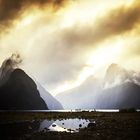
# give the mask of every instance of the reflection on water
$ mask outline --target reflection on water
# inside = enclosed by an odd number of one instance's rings
[[[0,132],[1,137],[11,138],[12,137],[29,136],[35,133],[40,132],[46,133],[51,131],[60,132],[71,132],[69,133],[79,132],[79,130],[83,128],[90,127],[91,125],[95,125],[95,121],[91,121],[84,119],[80,119],[74,118],[76,119],[71,119],[55,120],[51,120],[35,121],[36,120],[30,121],[23,121],[7,123],[0,123]]]
[[[39,131],[44,131],[42,132],[50,131],[65,132],[71,132],[71,133],[75,132],[79,132],[79,129],[84,128],[86,128],[87,127],[89,123],[92,123],[88,120],[84,119],[79,119],[75,118],[77,119],[66,119],[53,121],[45,120],[40,123],[40,126]],[[91,122],[94,123],[95,123],[95,121]]]

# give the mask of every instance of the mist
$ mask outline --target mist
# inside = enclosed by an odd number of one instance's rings
[[[98,76],[102,75],[109,64],[113,63],[117,63],[130,70],[139,71],[140,67],[139,60],[139,20],[139,2],[134,0],[128,2],[124,1],[110,1],[110,6],[104,1],[89,1],[91,0],[84,1],[80,0],[76,1],[38,1],[34,0],[28,1],[13,1],[12,3],[8,0],[1,0],[0,7],[0,16],[1,14],[0,25],[1,30],[0,33],[0,63],[14,52],[18,53],[22,56],[23,61],[20,67],[26,71],[30,75],[44,86],[46,90],[55,95],[59,93],[73,88],[81,84],[90,76],[98,74]],[[111,54],[108,54],[109,50]]]
[[[14,70],[18,68],[18,66],[22,61],[22,60],[19,54],[12,54],[11,57],[10,57],[5,60],[4,61],[1,66],[0,69],[0,86],[2,86],[9,78],[11,74]]]
[[[140,75],[139,73],[132,71],[130,71],[124,68],[117,64],[110,64],[106,70],[104,77],[99,79],[94,76],[91,76],[84,81],[81,85],[72,89],[58,94],[56,97],[62,104],[65,110],[66,109],[94,109],[113,109],[134,108],[139,108],[139,102],[140,80],[139,82]]]

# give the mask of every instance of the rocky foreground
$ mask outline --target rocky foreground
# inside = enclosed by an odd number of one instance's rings
[[[64,113],[60,112],[44,112],[46,113],[40,112],[41,113],[33,112],[1,112],[0,115],[0,130],[1,134],[0,135],[3,140],[5,139],[22,140],[58,140],[92,140],[125,140],[123,139],[130,140],[139,140],[140,138],[140,112],[119,112],[115,113],[91,112],[68,112]],[[96,124],[89,124],[87,128],[82,129],[77,133],[55,132],[41,132],[37,131],[39,123],[40,120],[47,119],[54,119],[52,120],[60,119],[64,119],[67,118],[82,118],[91,120],[95,120]],[[19,124],[17,123],[22,122],[22,128]]]

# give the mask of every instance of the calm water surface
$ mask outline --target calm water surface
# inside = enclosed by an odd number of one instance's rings
[[[45,120],[40,123],[40,126],[39,131],[45,131],[43,132],[50,131],[65,132],[71,132],[71,133],[75,132],[79,132],[80,129],[88,127],[88,124],[91,123],[95,123],[95,121],[90,122],[92,121],[90,121],[85,119],[80,119],[76,118],[74,119],[65,119],[53,121],[54,120],[48,121],[50,120]]]

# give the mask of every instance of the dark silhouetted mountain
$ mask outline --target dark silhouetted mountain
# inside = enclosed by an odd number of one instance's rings
[[[40,96],[39,92],[35,83],[23,70],[19,69],[16,69],[12,71],[9,77],[6,82],[2,85],[0,87],[0,109],[3,110],[44,110],[48,109],[47,105],[46,104],[42,98]]]

